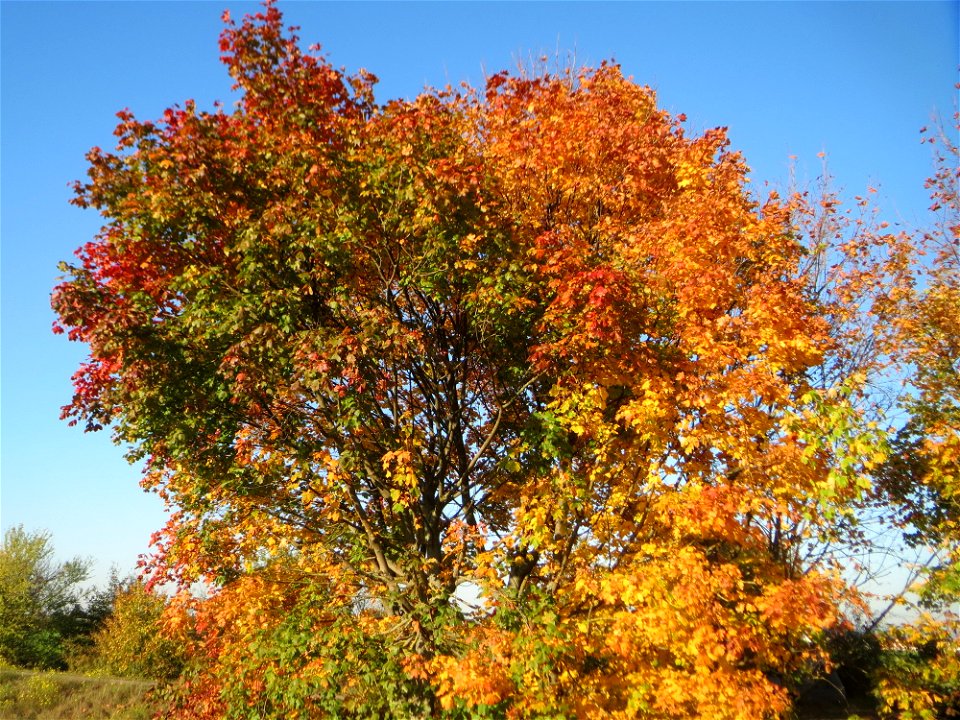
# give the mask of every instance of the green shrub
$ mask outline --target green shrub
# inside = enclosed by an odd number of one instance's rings
[[[924,620],[915,624],[886,629],[880,636],[882,649],[874,676],[874,692],[880,703],[880,717],[902,720],[939,720],[943,718],[960,717],[960,642],[957,634],[958,628],[947,623]]]

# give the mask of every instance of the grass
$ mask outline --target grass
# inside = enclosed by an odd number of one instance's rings
[[[80,718],[94,720],[149,720],[156,710],[147,694],[154,685],[152,681],[107,677],[91,677],[77,674],[53,672],[37,672],[0,666],[0,720],[76,720]]]

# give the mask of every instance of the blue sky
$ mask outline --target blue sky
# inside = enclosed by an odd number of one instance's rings
[[[687,114],[690,132],[728,125],[733,147],[744,152],[756,187],[788,184],[790,156],[794,155],[800,180],[813,180],[820,170],[819,152],[826,152],[836,184],[848,198],[876,185],[888,220],[914,226],[925,223],[928,202],[922,185],[931,168],[929,147],[919,144],[919,131],[937,112],[948,120],[955,109],[959,59],[957,2],[807,3],[774,2],[544,3],[279,3],[288,23],[300,25],[304,43],[320,42],[334,64],[353,72],[363,66],[380,77],[379,100],[415,95],[423,86],[473,81],[531,56],[573,53],[581,65],[615,58],[637,82],[653,86],[667,111]],[[93,557],[98,581],[114,566],[128,573],[164,519],[160,501],[138,489],[139,469],[129,466],[105,433],[87,434],[58,420],[59,408],[71,398],[70,378],[85,350],[50,332],[49,294],[58,274],[57,264],[94,235],[100,223],[95,213],[70,207],[68,183],[85,175],[84,153],[94,144],[112,148],[116,111],[128,107],[141,119],[157,118],[167,106],[192,98],[205,108],[217,99],[230,100],[230,80],[217,59],[221,12],[228,7],[236,18],[258,6],[231,2],[3,2],[0,6],[0,437],[0,525],[49,530],[60,555]]]

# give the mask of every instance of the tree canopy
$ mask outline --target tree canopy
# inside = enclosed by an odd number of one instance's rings
[[[59,329],[91,348],[64,416],[93,430],[107,426],[145,462],[144,484],[168,500],[172,519],[156,537],[153,578],[180,583],[182,612],[168,614],[168,631],[192,648],[193,659],[172,717],[537,717],[764,718],[787,711],[792,680],[824,658],[821,641],[851,594],[821,546],[847,541],[856,508],[873,496],[871,473],[887,463],[887,450],[864,388],[895,357],[897,325],[886,323],[911,296],[909,243],[901,236],[841,224],[830,200],[749,193],[746,164],[719,128],[694,137],[616,66],[492,74],[483,87],[426,91],[411,100],[375,103],[371,73],[346,74],[300,45],[273,5],[237,24],[228,19],[220,50],[242,98],[235,109],[174,106],[155,122],[120,113],[117,150],[92,149],[88,181],[77,184],[76,203],[106,217],[101,234],[82,247],[53,296]],[[198,600],[186,591],[198,579],[212,584],[210,595]]]
[[[66,667],[66,641],[88,629],[90,619],[83,610],[84,593],[80,584],[88,578],[89,562],[78,558],[61,563],[55,560],[49,534],[28,532],[20,525],[5,531],[0,546],[0,660],[19,665],[44,668]]]

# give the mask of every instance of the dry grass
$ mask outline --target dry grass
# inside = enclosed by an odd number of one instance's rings
[[[151,703],[147,694],[154,684],[149,681],[104,677],[91,677],[69,673],[35,672],[0,666],[0,720],[149,720],[156,709]]]

